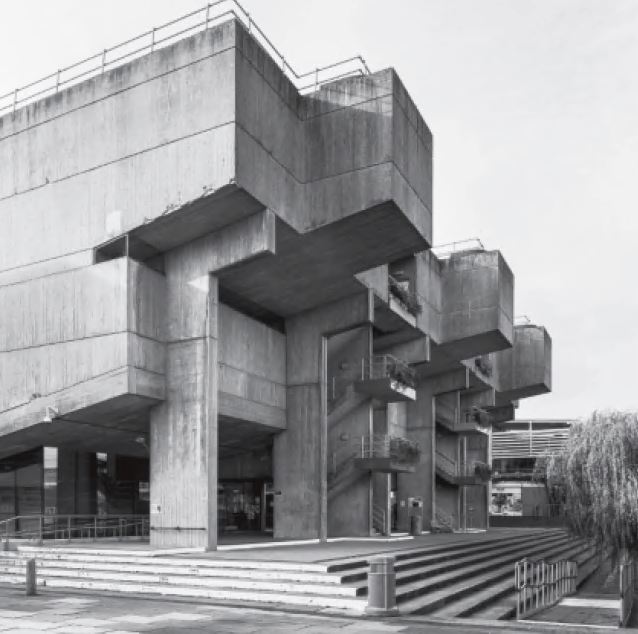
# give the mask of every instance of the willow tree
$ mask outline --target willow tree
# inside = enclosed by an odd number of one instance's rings
[[[569,529],[576,535],[593,540],[598,546],[608,551],[614,560],[625,554],[632,556],[638,555],[638,412],[600,411],[594,412],[588,420],[573,425],[564,450],[546,461],[546,477],[548,482],[560,487],[564,493],[565,514]]]

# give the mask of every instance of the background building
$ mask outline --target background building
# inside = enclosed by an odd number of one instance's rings
[[[282,59],[275,60],[240,19],[207,22],[195,34],[102,71],[39,100],[14,98],[0,122],[0,511],[4,515],[149,515],[152,544],[215,548],[219,534],[272,532],[276,538],[321,538],[408,529],[411,514],[422,515],[426,526],[485,527],[488,521],[489,431],[494,422],[512,419],[515,401],[551,390],[551,338],[542,326],[514,321],[514,276],[502,255],[476,241],[432,249],[432,135],[394,69],[370,73],[364,64],[340,78],[303,87]]]
[[[535,469],[539,460],[561,451],[567,442],[573,420],[544,420],[512,420],[498,425],[498,431],[492,432],[492,476],[490,520],[493,525],[505,525],[543,522],[540,518],[562,518],[562,505],[554,503],[549,497],[542,472]]]

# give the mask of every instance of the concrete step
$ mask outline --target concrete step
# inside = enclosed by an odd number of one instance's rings
[[[17,553],[27,557],[35,557],[39,559],[53,559],[78,562],[97,562],[149,564],[197,566],[204,568],[222,568],[258,570],[309,572],[316,572],[323,573],[328,572],[329,566],[325,564],[241,559],[178,557],[154,557],[134,555],[130,556],[120,550],[98,549],[79,549],[59,547],[18,546],[17,551],[0,551],[0,556]]]
[[[471,542],[465,539],[433,546],[404,549],[387,553],[395,558],[397,566],[410,560],[417,561],[422,557],[433,555],[450,556],[461,551],[472,552],[480,552],[484,549],[501,548],[503,543],[502,537],[493,537],[491,538],[484,538]],[[342,572],[344,580],[348,575],[355,575],[363,569],[367,570],[367,562],[368,556],[362,555],[329,562],[327,562],[327,572]],[[532,532],[526,532],[517,537],[508,537],[508,543],[521,543],[555,535],[567,535],[563,529],[553,529],[551,530],[539,530]],[[356,580],[353,576],[350,580]]]
[[[54,570],[73,570],[79,573],[122,574],[143,574],[165,576],[186,576],[196,579],[233,578],[274,582],[278,581],[293,583],[315,583],[337,585],[341,583],[340,577],[322,572],[309,572],[290,570],[269,570],[261,567],[255,568],[234,567],[233,565],[219,566],[209,566],[201,562],[196,562],[189,565],[182,565],[179,560],[168,563],[158,562],[152,559],[139,562],[113,561],[108,558],[96,558],[92,557],[87,560],[68,560],[57,557],[36,555],[39,569]],[[23,563],[32,556],[16,553],[0,553],[0,569],[14,561]]]
[[[151,574],[145,571],[121,572],[106,571],[99,569],[79,570],[67,567],[51,567],[45,564],[39,564],[37,568],[38,577],[47,581],[56,578],[67,578],[72,574],[76,579],[122,583],[159,584],[189,587],[241,589],[286,592],[309,593],[330,596],[356,596],[356,588],[333,583],[325,583],[321,581],[309,582],[279,580],[261,580],[238,578],[230,575],[222,577],[203,577],[195,575]],[[24,580],[24,566],[0,564],[0,576],[13,575],[18,576],[20,580]]]
[[[449,602],[481,590],[511,575],[514,563],[523,557],[541,557],[551,550],[567,547],[569,541],[565,538],[561,540],[545,542],[525,548],[508,549],[506,554],[496,557],[488,563],[473,564],[457,570],[436,575],[426,580],[420,580],[397,588],[397,599],[400,609],[406,613],[429,613],[440,608]]]
[[[506,620],[515,617],[516,605],[516,594],[513,590],[513,583],[509,583],[501,593],[499,598],[494,602],[487,601],[482,605],[477,605],[478,609],[473,609],[465,610],[458,616],[472,616],[473,618],[495,620]],[[587,544],[583,544],[579,549],[575,549],[575,553],[566,553],[559,558],[573,559],[577,562],[579,570],[579,576],[578,585],[581,585],[593,571],[589,564],[593,561],[597,568],[599,553]],[[581,571],[585,571],[585,574],[581,576]],[[498,592],[501,588],[493,588]]]
[[[128,593],[216,600],[235,602],[251,602],[319,607],[351,612],[360,613],[364,611],[366,603],[365,599],[353,597],[326,596],[314,593],[305,594],[291,591],[276,591],[218,588],[206,588],[161,584],[115,582],[80,579],[76,577],[52,577],[45,579],[39,575],[38,585],[50,588],[63,588],[98,592]],[[0,575],[0,583],[14,584],[25,582],[12,575]]]
[[[420,558],[412,558],[403,562],[399,561],[395,566],[397,597],[403,592],[403,587],[421,581],[430,580],[441,575],[447,575],[443,581],[447,581],[447,576],[453,576],[456,571],[464,572],[468,566],[474,565],[484,562],[490,562],[494,560],[496,555],[502,556],[508,553],[518,553],[527,548],[528,542],[510,544],[504,551],[502,544],[493,546],[490,550],[481,552],[477,555],[468,554],[464,548],[458,555],[452,553],[446,557],[439,554],[434,556],[434,563],[430,563],[431,555]],[[367,594],[367,579],[359,579],[350,582],[350,575],[341,578],[358,588],[360,594]],[[548,544],[561,543],[567,538],[563,535],[549,537],[543,540],[536,539],[536,543]]]
[[[507,614],[515,605],[515,596],[512,570],[510,576],[480,591],[450,602],[443,607],[430,613],[434,616],[445,618],[453,618],[471,616],[484,619],[489,618],[494,619],[497,613],[496,620],[503,618],[508,618]],[[558,559],[572,559],[577,561],[590,551],[589,546],[582,539],[575,542],[568,542],[565,547],[544,553],[545,558]],[[498,612],[492,609],[495,602],[500,604],[502,612]],[[492,616],[478,616],[483,610],[489,612]]]
[[[502,542],[493,543],[487,546],[460,549],[450,553],[439,553],[432,555],[417,556],[399,560],[395,563],[395,570],[398,584],[404,583],[436,574],[440,571],[450,572],[474,563],[493,560],[495,554],[503,554],[510,551],[518,552],[530,544],[548,543],[558,540],[566,539],[564,534],[552,534],[545,537],[537,537],[532,541],[528,539],[508,541],[507,552],[503,547]],[[342,576],[342,581],[358,585],[365,584],[365,575],[362,579],[359,573],[357,580],[352,580],[353,574]]]

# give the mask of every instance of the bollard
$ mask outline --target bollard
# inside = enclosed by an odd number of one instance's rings
[[[394,557],[389,557],[381,556],[370,559],[370,568],[368,574],[368,604],[365,610],[367,614],[378,616],[389,616],[398,615],[398,609],[396,603],[396,590],[395,586],[396,578],[394,568]]]
[[[36,559],[29,559],[26,564],[26,596],[32,596],[36,595]]]

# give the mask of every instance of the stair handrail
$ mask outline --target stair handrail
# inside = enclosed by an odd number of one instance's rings
[[[437,507],[435,510],[435,520],[440,524],[447,527],[451,530],[454,530],[454,526],[455,522],[453,517],[441,509]]]
[[[437,465],[444,471],[451,475],[455,476],[459,475],[459,466],[457,462],[452,458],[448,456],[442,452],[437,448],[435,451],[437,461]]]
[[[416,373],[408,363],[390,354],[378,354],[362,358],[361,365],[360,380],[369,380],[390,378],[413,388],[416,386]]]
[[[142,537],[149,535],[149,516],[142,514],[126,514],[110,515],[88,514],[35,514],[17,516],[0,521],[0,539],[7,541],[11,539],[36,539],[40,541],[47,539],[59,539],[66,540],[91,538],[96,539],[101,531],[104,538],[109,531],[112,537],[123,537],[128,536],[129,529],[135,528],[135,536]],[[24,522],[35,523],[35,528],[19,528],[19,524]],[[13,525],[13,530],[9,530],[9,525]]]
[[[382,506],[375,504],[372,509],[372,522],[373,528],[379,530],[379,525],[381,534],[386,535],[388,528],[386,522],[386,510]]]
[[[530,616],[557,603],[563,597],[576,591],[578,575],[578,566],[575,561],[562,559],[554,562],[548,562],[544,560],[532,560],[525,558],[516,562],[514,568],[514,581],[516,593],[516,616],[517,620]]]
[[[370,74],[370,70],[362,56],[358,55],[302,73],[296,72],[284,56],[254,20],[249,12],[236,0],[216,0],[199,9],[190,12],[72,64],[4,94],[0,95],[0,115],[46,97],[81,81],[100,75],[116,66],[138,58],[159,48],[181,40],[198,32],[205,31],[224,20],[234,18],[242,24],[261,46],[279,65],[282,71],[300,92],[319,89],[323,84],[343,78]]]

